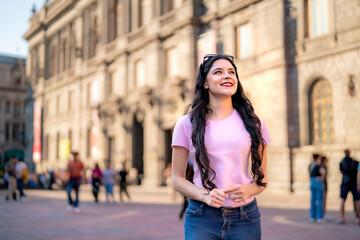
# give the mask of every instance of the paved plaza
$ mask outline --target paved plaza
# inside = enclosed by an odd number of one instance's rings
[[[183,221],[178,219],[182,199],[179,195],[174,201],[170,196],[168,189],[164,188],[151,189],[147,187],[131,186],[129,189],[132,196],[132,202],[120,203],[105,203],[104,192],[101,192],[101,202],[97,204],[92,201],[90,186],[82,186],[80,198],[81,200],[80,213],[66,212],[67,201],[65,191],[61,190],[52,191],[42,190],[26,190],[27,198],[25,202],[5,201],[5,190],[0,190],[0,240],[16,240],[37,239],[68,240],[73,239],[86,240],[109,239],[138,240],[179,240],[184,239],[183,228]],[[350,198],[347,202],[347,224],[338,226],[335,222],[338,216],[339,199],[335,196],[329,197],[329,215],[334,218],[329,222],[319,224],[308,222],[308,211],[309,205],[308,195],[292,194],[275,194],[266,191],[257,197],[262,216],[262,231],[264,240],[272,240],[349,239],[360,240],[360,226],[355,225]]]

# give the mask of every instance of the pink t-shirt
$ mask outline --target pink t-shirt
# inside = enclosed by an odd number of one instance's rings
[[[211,168],[215,171],[216,176],[213,181],[219,190],[234,184],[250,184],[253,180],[248,170],[249,159],[250,155],[251,139],[240,116],[235,109],[230,116],[225,119],[218,121],[207,120],[207,124],[205,130],[205,145]],[[195,149],[191,141],[192,127],[190,120],[190,115],[184,115],[178,119],[173,132],[172,147],[176,146],[180,146],[189,150],[190,156],[193,162],[194,174],[193,182],[197,187],[204,188],[201,181],[201,176],[195,160]],[[270,142],[270,138],[264,122],[261,120],[261,133],[266,145]],[[236,205],[227,195],[223,206],[232,207]],[[251,197],[242,203],[244,205],[252,201],[254,197]]]

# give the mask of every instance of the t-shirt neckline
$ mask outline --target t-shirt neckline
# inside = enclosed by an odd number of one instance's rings
[[[231,117],[236,111],[234,108],[232,112],[230,115],[223,119],[219,120],[213,120],[207,119],[207,122],[212,123],[217,123],[225,121]]]

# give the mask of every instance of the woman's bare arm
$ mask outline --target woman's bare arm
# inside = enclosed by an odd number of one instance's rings
[[[172,162],[172,184],[175,190],[188,197],[192,199],[200,201],[212,206],[216,207],[220,207],[223,203],[225,199],[225,193],[219,189],[215,189],[210,192],[204,189],[200,188],[196,186],[192,183],[187,180],[185,176],[186,174],[186,169],[189,155],[189,151],[185,148],[175,146],[177,147],[173,147]]]

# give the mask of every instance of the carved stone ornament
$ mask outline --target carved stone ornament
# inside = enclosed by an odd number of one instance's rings
[[[351,75],[349,75],[348,88],[348,92],[350,96],[355,96],[356,92],[355,87],[355,76]]]

